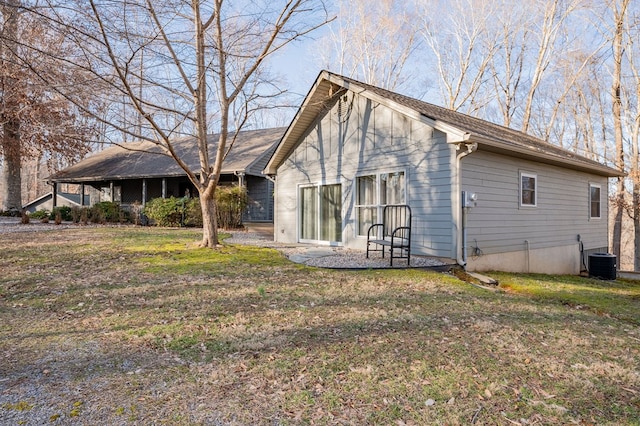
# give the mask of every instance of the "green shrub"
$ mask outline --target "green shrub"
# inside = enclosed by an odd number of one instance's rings
[[[71,207],[65,206],[61,206],[57,207],[54,207],[49,216],[49,219],[53,220],[57,218],[59,215],[59,219],[65,221],[71,221],[73,220],[72,211]]]
[[[157,198],[153,199],[147,203],[144,209],[144,213],[156,226],[181,226],[184,222],[184,217],[187,203],[189,199],[185,198],[177,198],[173,196],[169,198]]]
[[[238,186],[231,186],[229,187],[219,187],[216,192],[216,207],[218,227],[224,229],[232,229],[242,227],[242,215],[248,204],[248,196],[245,188]]]
[[[4,211],[0,210],[0,216],[7,217],[20,217],[21,215],[21,210],[14,208]]]
[[[79,223],[84,224],[82,225],[87,225],[88,223],[91,209],[87,208],[83,208],[81,209],[80,210]]]
[[[156,198],[148,202],[144,208],[144,213],[153,224],[160,226],[185,226],[202,227],[202,212],[199,198],[181,198],[172,197],[168,198]],[[248,196],[245,188],[236,186],[230,187],[219,187],[216,192],[216,208],[218,227],[225,229],[234,229],[242,226],[242,215],[248,204]]]
[[[47,210],[42,209],[31,213],[29,215],[31,219],[42,219],[46,217],[47,219],[49,218],[51,213]]]
[[[191,227],[202,227],[203,225],[201,204],[199,198],[190,198],[186,204],[185,209],[185,214],[184,225]]]
[[[123,214],[119,204],[114,202],[105,201],[95,204],[91,209],[90,214],[90,218],[91,222],[96,223],[103,223],[107,222],[114,223],[122,222]]]
[[[71,221],[74,223],[82,223],[86,224],[88,220],[90,207],[81,207],[75,206],[71,208],[70,216],[71,214]]]

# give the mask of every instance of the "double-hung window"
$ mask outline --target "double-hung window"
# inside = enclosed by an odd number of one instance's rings
[[[405,203],[405,172],[395,172],[391,173],[384,173],[359,176],[356,179],[356,205],[357,235],[366,237],[369,226],[378,222],[378,218],[382,216],[382,210],[385,205],[401,204]]]
[[[537,206],[537,175],[530,173],[524,172],[520,172],[520,206],[526,206],[533,207]]]
[[[590,192],[589,196],[590,204],[590,218],[601,218],[601,185],[590,184]]]

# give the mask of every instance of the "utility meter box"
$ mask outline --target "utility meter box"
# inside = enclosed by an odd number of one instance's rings
[[[467,191],[462,191],[462,206],[465,208],[469,208],[476,207],[477,205],[477,195],[478,194]]]

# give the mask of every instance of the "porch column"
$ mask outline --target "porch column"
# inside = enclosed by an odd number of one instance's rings
[[[109,184],[110,190],[110,201],[113,202],[115,201],[114,192],[114,182],[112,181],[111,180]]]
[[[83,207],[85,206],[84,202],[85,190],[85,185],[86,184],[82,183],[80,185],[80,206]]]
[[[167,198],[167,182],[166,178],[162,178],[162,197],[163,199]]]
[[[142,179],[142,206],[145,206],[146,204],[147,192],[147,181],[146,179]]]
[[[58,207],[57,206],[57,191],[58,193],[57,186],[57,182],[52,182],[52,208]]]

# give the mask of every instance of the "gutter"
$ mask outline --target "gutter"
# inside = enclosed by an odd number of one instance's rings
[[[458,230],[456,233],[456,262],[466,270],[467,261],[466,244],[466,212],[463,211],[463,205],[461,185],[461,171],[460,166],[462,158],[466,157],[477,150],[478,144],[474,142],[469,142],[470,134],[466,134],[462,140],[453,142],[456,146],[457,151],[455,161],[455,181],[452,187],[452,200],[454,221]],[[463,152],[462,148],[467,148]]]
[[[524,146],[503,141],[499,141],[478,135],[474,135],[474,140],[482,145],[483,150],[491,151],[519,158],[522,158],[543,163],[608,177],[619,177],[626,176],[625,172],[609,167],[594,160],[587,159],[577,154],[573,157],[566,157],[559,154],[545,151],[539,147],[533,146]],[[561,149],[559,146],[554,148]]]

